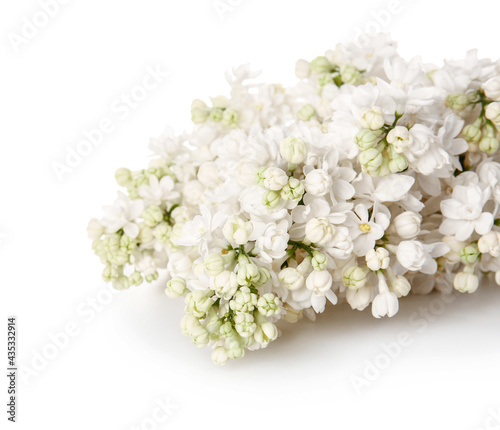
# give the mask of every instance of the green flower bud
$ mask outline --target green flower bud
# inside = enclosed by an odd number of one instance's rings
[[[362,287],[366,284],[368,275],[370,272],[368,268],[364,267],[363,268],[358,266],[352,266],[344,271],[342,280],[343,284],[351,289],[358,289]]]
[[[195,317],[200,318],[204,318],[209,309],[213,306],[214,302],[211,297],[214,295],[213,291],[209,290],[195,290],[195,291],[188,293],[185,299],[186,307],[185,311],[188,313],[192,313]]]
[[[394,151],[394,156],[392,156],[389,162],[389,169],[391,173],[398,173],[403,171],[407,169],[408,167],[408,162],[407,158],[403,154],[399,154]]]
[[[222,121],[223,117],[224,110],[220,108],[214,108],[210,111],[209,115],[210,119],[215,122],[218,122]]]
[[[257,287],[259,287],[265,284],[270,279],[270,275],[269,271],[265,268],[259,268],[259,279],[253,284]]]
[[[123,275],[121,275],[116,278],[112,278],[112,286],[117,290],[122,290],[127,289],[130,287],[130,283],[129,278]]]
[[[356,143],[361,150],[366,150],[377,146],[379,139],[379,137],[383,134],[383,130],[361,129],[357,134],[355,138]]]
[[[225,345],[226,352],[229,358],[232,359],[238,359],[244,357],[245,353],[245,351],[241,344],[237,336],[232,336],[226,340]]]
[[[446,101],[447,106],[454,110],[459,111],[461,111],[465,109],[469,104],[470,103],[469,98],[466,94],[460,93],[452,93],[447,96]]]
[[[116,267],[109,264],[106,264],[105,268],[104,268],[102,273],[102,277],[104,281],[109,282],[114,278],[118,277],[119,275],[118,271]]]
[[[209,110],[202,108],[195,107],[197,108],[191,108],[191,117],[192,121],[196,124],[203,123],[208,119],[210,112]]]
[[[219,333],[221,337],[229,337],[234,335],[234,329],[231,323],[229,322],[225,322],[225,323],[221,325],[219,329]]]
[[[120,249],[120,250],[108,255],[108,261],[112,264],[118,266],[122,266],[129,262],[129,254],[126,250]]]
[[[137,271],[134,271],[129,277],[129,278],[131,285],[138,286],[142,284],[144,279],[141,273]]]
[[[280,196],[282,199],[287,200],[300,201],[304,193],[305,189],[303,182],[298,179],[294,177],[290,177],[287,184],[283,188],[281,191]]]
[[[120,186],[127,187],[132,181],[132,174],[130,170],[126,168],[120,168],[116,171],[115,176],[115,178],[117,182]]]
[[[224,269],[225,265],[223,257],[221,254],[212,253],[207,256],[204,263],[205,270],[208,274],[212,276],[216,276],[221,273]]]
[[[192,339],[193,344],[200,348],[204,347],[208,344],[210,339],[209,337],[209,333],[207,329],[201,325],[195,327],[191,330],[190,335]]]
[[[225,124],[231,127],[236,126],[240,118],[240,113],[232,109],[226,109],[223,114],[223,118],[222,119]]]
[[[476,143],[480,141],[482,136],[481,125],[482,121],[483,120],[479,119],[472,124],[465,126],[463,130],[463,134],[465,138],[468,142]]]
[[[322,56],[318,56],[310,62],[310,69],[315,73],[326,73],[331,71],[332,67],[330,63],[326,57]]]
[[[324,254],[317,251],[313,253],[313,258],[311,259],[311,263],[314,270],[322,271],[326,269],[328,261],[327,256]]]
[[[257,284],[261,276],[259,269],[254,263],[249,263],[247,264],[239,264],[237,276],[237,281],[239,285],[245,286],[249,286]]]
[[[318,78],[318,84],[322,87],[323,87],[329,84],[333,84],[335,82],[334,79],[333,75],[329,73],[327,73],[320,75]]]
[[[306,104],[298,111],[297,116],[299,120],[304,121],[308,121],[315,115],[315,111],[314,107],[310,104]]]
[[[156,281],[158,279],[159,275],[157,271],[155,271],[155,273],[148,275],[145,278],[148,283],[150,283]]]
[[[241,337],[246,338],[250,337],[255,331],[257,327],[255,320],[252,314],[245,312],[238,312],[234,319],[235,328],[238,333]]]
[[[120,240],[120,249],[128,253],[131,253],[137,246],[137,240],[130,237],[131,236],[123,235]]]
[[[256,294],[252,293],[248,287],[241,287],[236,293],[233,298],[229,303],[231,309],[236,312],[252,312],[257,304],[258,298]]]
[[[484,136],[479,143],[479,149],[484,152],[491,154],[496,153],[499,148],[500,144],[500,142],[495,137],[489,136]]]
[[[153,229],[145,224],[146,223],[142,223],[141,225],[140,223],[140,230],[137,240],[142,244],[146,244],[150,243],[153,239],[154,238]]]
[[[267,190],[263,195],[262,200],[262,204],[268,207],[268,208],[272,209],[278,206],[281,202],[280,193],[279,191]]]
[[[215,364],[222,365],[226,364],[229,359],[229,357],[224,347],[220,346],[215,348],[212,352],[211,356],[212,360]]]
[[[198,318],[197,318],[191,314],[187,314],[181,319],[180,323],[181,331],[185,336],[190,336],[192,331],[197,327],[201,325],[201,324]]]
[[[172,231],[172,226],[170,226],[167,222],[163,221],[162,220],[155,228],[153,232],[154,237],[156,238],[158,242],[162,243],[166,243],[169,241]]]
[[[383,160],[383,156],[381,151],[377,148],[371,148],[360,153],[359,157],[359,161],[362,166],[365,170],[374,170],[381,166]]]
[[[160,207],[156,205],[151,205],[148,207],[142,212],[142,216],[144,219],[145,224],[151,227],[155,226],[163,220],[164,216],[164,214]]]
[[[475,263],[478,259],[480,255],[479,249],[478,249],[477,245],[468,245],[459,250],[459,254],[464,264]]]
[[[222,321],[218,314],[214,309],[214,307],[213,307],[208,311],[207,316],[205,322],[205,326],[208,331],[212,336],[211,337],[215,340],[219,338],[219,332],[222,325]]]
[[[184,295],[187,290],[186,288],[186,284],[185,280],[179,277],[175,277],[173,278],[167,282],[165,292],[166,295],[171,298],[177,298],[183,295]]]
[[[340,76],[343,83],[348,84],[356,85],[360,83],[362,78],[362,74],[357,68],[352,65],[346,65],[341,68],[340,72]]]
[[[257,308],[260,314],[266,317],[272,316],[273,315],[277,315],[281,313],[280,299],[271,293],[267,293],[258,298],[257,304]]]

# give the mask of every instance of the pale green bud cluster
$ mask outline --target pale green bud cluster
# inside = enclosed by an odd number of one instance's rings
[[[228,107],[228,101],[223,95],[212,99],[212,107],[210,107],[204,102],[200,100],[193,100],[191,107],[191,111],[192,121],[196,124],[200,124],[209,120],[216,123],[222,123],[229,127],[235,127],[238,123],[240,119],[240,113],[232,108]]]
[[[373,176],[383,176],[393,173],[397,173],[405,171],[408,167],[408,160],[403,152],[411,145],[413,141],[408,128],[400,126],[395,126],[392,128],[385,126],[381,109],[375,106],[370,109],[366,108],[362,110],[362,123],[365,128],[361,129],[355,137],[355,141],[360,150],[359,161],[363,171],[368,173]]]
[[[298,111],[297,115],[298,119],[302,121],[308,121],[315,116],[316,112],[314,108],[311,104],[306,104]]]
[[[334,84],[339,87],[345,84],[357,85],[362,83],[363,79],[363,72],[350,64],[339,66],[330,62],[325,56],[318,56],[309,63],[309,71],[318,75],[318,84],[322,87],[328,84]]]
[[[167,282],[166,294],[171,297],[179,297],[185,295],[186,315],[181,322],[182,333],[190,337],[195,345],[202,348],[211,342],[215,347],[212,354],[213,361],[218,364],[224,364],[229,360],[243,357],[247,348],[254,349],[263,348],[278,337],[277,327],[268,318],[275,320],[281,315],[282,305],[278,297],[271,293],[260,294],[258,289],[269,281],[271,275],[267,269],[258,266],[254,257],[246,253],[243,246],[233,250],[230,246],[221,253],[209,253],[200,266],[210,279],[210,290],[196,290],[189,292],[186,287],[186,281],[178,276]]]
[[[459,254],[461,259],[464,264],[468,264],[475,263],[479,258],[481,253],[480,252],[477,245],[473,244],[472,245],[468,245],[460,249]]]
[[[288,180],[287,184],[283,188],[281,191],[280,197],[284,200],[300,201],[302,198],[305,191],[305,187],[302,181],[292,176]]]
[[[370,271],[367,267],[352,266],[345,270],[343,274],[342,281],[344,285],[351,289],[358,289],[364,287],[367,281]]]
[[[150,176],[154,175],[160,180],[165,176],[170,175],[175,182],[176,178],[169,165],[166,161],[165,163],[157,166],[146,169],[136,171],[132,171],[126,168],[121,168],[116,171],[115,178],[119,185],[126,188],[131,199],[136,199],[140,198],[137,190],[140,185],[149,185]]]
[[[452,93],[447,96],[446,101],[446,105],[450,108],[456,111],[460,112],[462,111],[471,104],[471,96],[463,93]]]

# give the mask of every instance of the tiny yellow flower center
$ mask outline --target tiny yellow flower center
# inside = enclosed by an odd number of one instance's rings
[[[364,223],[359,225],[360,230],[364,233],[368,233],[371,229],[371,227],[368,223]]]

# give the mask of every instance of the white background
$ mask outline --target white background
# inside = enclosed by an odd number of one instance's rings
[[[492,1],[400,1],[399,13],[386,15],[389,1],[310,1],[221,0],[235,6],[219,17],[212,0],[169,1],[161,0],[70,0],[17,50],[9,39],[41,10],[36,0],[3,1],[0,10],[1,45],[0,88],[1,105],[0,154],[1,199],[0,234],[5,235],[0,246],[2,310],[1,357],[5,357],[6,316],[18,316],[19,363],[34,370],[19,381],[18,428],[25,429],[238,428],[276,428],[405,429],[474,429],[491,427],[500,410],[500,289],[483,284],[474,296],[459,296],[454,303],[443,306],[437,295],[402,299],[400,313],[392,319],[375,320],[368,311],[359,314],[342,306],[328,308],[315,324],[306,321],[282,326],[283,336],[268,348],[220,368],[211,363],[208,349],[198,351],[179,330],[184,303],[166,298],[160,285],[145,285],[100,304],[98,300],[111,297],[100,277],[102,268],[86,237],[86,223],[115,198],[114,170],[119,167],[141,168],[147,162],[149,137],[160,135],[167,124],[179,132],[189,126],[191,100],[227,93],[223,72],[246,61],[263,70],[263,80],[288,84],[294,81],[294,62],[299,58],[312,59],[340,41],[351,41],[359,30],[380,28],[393,34],[405,58],[421,54],[426,61],[440,63],[442,58],[463,58],[467,49],[479,47],[480,56],[498,57],[498,20],[500,5]],[[107,117],[115,128],[78,166],[59,181],[51,166],[54,161],[64,162],[68,146],[75,148],[84,130],[94,128]],[[147,76],[147,66],[167,71],[169,76],[123,119],[111,109],[122,94],[130,93]],[[369,369],[369,362],[385,368],[357,393],[351,379]],[[158,401],[168,398],[177,407],[162,424],[151,421]],[[53,340],[70,325],[76,334],[54,351]],[[6,410],[7,378],[1,377],[2,410]],[[403,331],[409,339],[402,348],[394,346]],[[387,362],[383,346],[392,344],[393,357]],[[36,358],[42,351],[56,356],[43,362]],[[376,25],[375,14],[385,22]],[[2,411],[2,427],[7,417]]]

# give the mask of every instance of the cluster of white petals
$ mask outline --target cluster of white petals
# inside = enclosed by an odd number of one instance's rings
[[[442,67],[423,63],[419,58],[406,61],[397,54],[396,45],[387,35],[374,35],[364,47],[344,43],[311,61],[299,60],[296,67],[298,82],[292,87],[254,82],[258,75],[243,65],[226,76],[231,88],[230,97],[216,96],[208,103],[195,99],[191,112],[194,125],[192,132],[175,135],[170,131],[150,142],[155,156],[145,170],[118,169],[116,180],[124,189],[102,219],[92,219],[88,229],[94,250],[105,266],[103,277],[119,289],[157,280],[161,270],[166,274],[166,294],[171,297],[184,297],[186,314],[181,323],[182,330],[198,347],[211,346],[214,363],[222,364],[249,351],[264,348],[279,335],[277,320],[296,322],[304,315],[311,319],[328,307],[345,301],[356,311],[370,307],[374,318],[396,315],[401,297],[436,290],[446,295],[454,290],[471,293],[478,288],[481,277],[492,272],[500,283],[500,142],[500,63],[478,58],[474,50],[458,61],[446,61]]]

